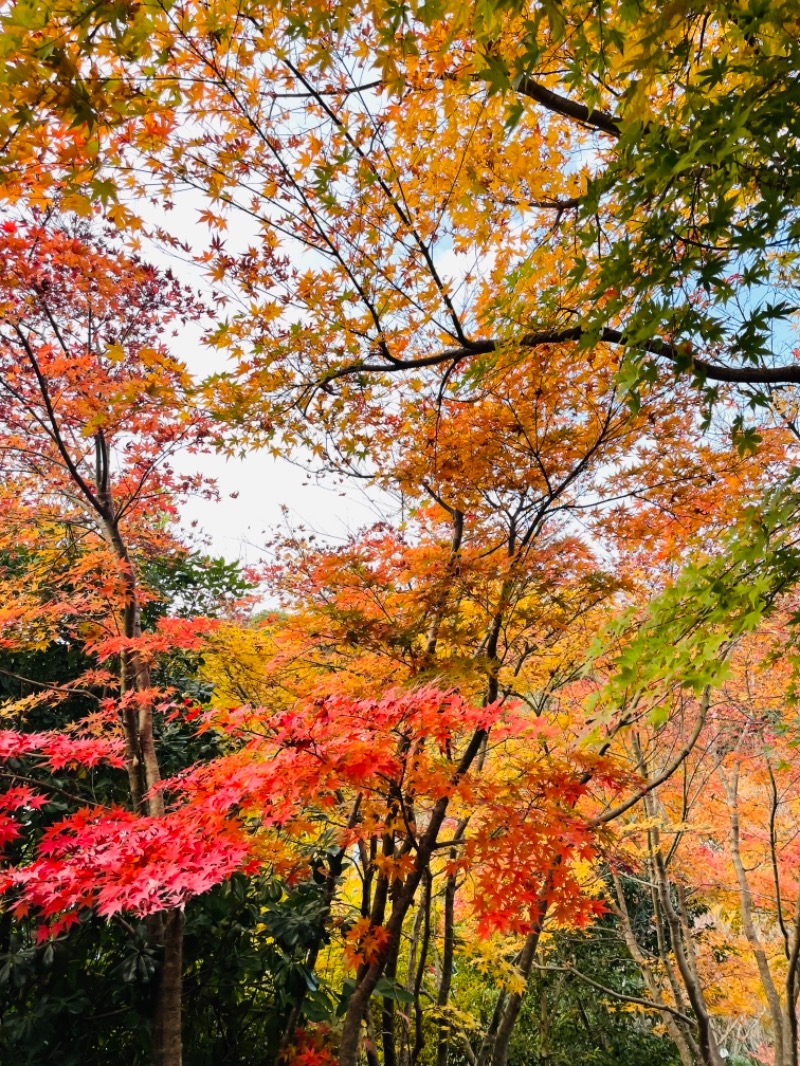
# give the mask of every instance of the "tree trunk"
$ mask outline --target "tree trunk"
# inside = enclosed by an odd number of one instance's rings
[[[395,1004],[393,999],[389,997],[384,997],[381,1010],[381,1036],[383,1051],[383,1066],[397,1066],[397,1050],[395,1016]],[[397,967],[400,942],[398,941],[388,960],[384,971],[386,978],[394,984],[397,976]]]
[[[153,1066],[182,1066],[182,1005],[183,913],[174,909],[164,913],[151,939],[162,948],[162,962],[152,1023]],[[123,728],[126,740],[126,757],[133,807],[156,819],[164,814],[163,794],[157,787],[161,780],[155,740],[152,705],[149,700],[143,700],[137,709],[123,708]],[[141,613],[136,572],[115,516],[108,482],[97,484],[106,513],[104,531],[107,542],[125,569],[124,635],[132,641],[142,636]],[[151,686],[150,668],[134,648],[122,655],[120,686],[123,693],[131,689],[146,694]]]
[[[451,1034],[451,1027],[444,1015],[448,1005],[454,964],[456,879],[455,874],[449,874],[446,881],[444,896],[444,919],[442,965],[442,974],[437,996],[437,1003],[440,1013],[438,1029],[436,1066],[447,1066],[448,1062]],[[456,857],[455,852],[451,851],[450,856],[453,861]]]
[[[183,914],[178,910],[172,910],[165,915],[163,922],[163,946],[162,967],[158,987],[156,1007],[153,1022],[153,1066],[182,1066],[182,975],[183,953]]]
[[[497,1034],[494,1041],[492,1060],[493,1066],[506,1066],[510,1041],[523,1002],[524,992],[520,993],[515,992],[508,995],[505,1006],[497,1028]],[[540,939],[542,926],[548,907],[547,901],[541,900],[536,926],[528,936],[516,964],[525,978],[529,977]]]
[[[691,940],[686,938],[682,929],[680,917],[672,903],[670,896],[671,883],[667,874],[657,837],[657,833],[654,829],[651,834],[654,839],[654,861],[661,905],[670,933],[672,948],[682,981],[697,1022],[698,1034],[698,1045],[704,1066],[724,1066],[724,1060],[721,1056],[702,988],[696,976]]]
[[[417,1066],[420,1057],[424,1047],[424,1038],[423,1013],[421,1003],[421,990],[431,936],[431,915],[432,875],[428,869],[423,879],[423,889],[420,904],[420,911],[423,922],[423,932],[414,982],[414,1044],[411,1054],[411,1066]]]
[[[625,943],[632,958],[639,968],[641,974],[650,997],[653,1001],[660,1004],[665,1002],[662,990],[662,986],[656,978],[654,971],[639,945],[625,900],[623,887],[617,871],[611,870],[617,898],[617,905],[614,909],[619,921]],[[677,1048],[683,1066],[695,1066],[699,1057],[699,1049],[691,1034],[684,1032],[677,1020],[671,1013],[665,1010],[661,1016],[666,1029]],[[660,959],[666,956],[658,911],[658,897],[653,886],[653,897],[654,915]],[[678,1009],[685,1010],[679,989],[671,979],[671,969],[666,979],[670,982]]]
[[[742,927],[756,963],[761,983],[768,1005],[773,1025],[775,1045],[775,1062],[787,1066],[790,1060],[785,1056],[784,1041],[784,1022],[783,1009],[777,988],[773,980],[766,951],[760,939],[754,918],[753,899],[741,852],[741,836],[738,799],[739,765],[737,761],[730,779],[720,766],[718,773],[725,792],[729,810],[729,836],[730,852],[739,890]]]
[[[431,812],[428,826],[417,844],[414,866],[393,898],[391,913],[385,926],[388,938],[380,954],[359,976],[357,986],[350,998],[344,1020],[341,1039],[339,1066],[357,1066],[362,1026],[370,999],[382,975],[386,964],[396,950],[402,934],[403,924],[418,888],[427,871],[449,804],[449,794],[438,799]],[[473,764],[485,740],[486,730],[479,729],[472,736],[450,779],[455,786]]]

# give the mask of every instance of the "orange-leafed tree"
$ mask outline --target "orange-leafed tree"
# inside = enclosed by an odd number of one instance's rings
[[[652,999],[666,1006],[663,1016],[684,1061],[720,1066],[727,1054],[740,1053],[783,1066],[797,1063],[797,1010],[800,945],[800,894],[796,877],[797,857],[796,826],[800,789],[794,752],[796,743],[792,639],[783,619],[766,625],[728,649],[729,675],[717,692],[707,688],[699,700],[684,700],[681,721],[638,729],[631,747],[631,761],[654,781],[639,810],[630,812],[614,881],[620,934],[638,965]],[[651,893],[655,937],[641,935],[625,903],[624,876],[635,871]],[[679,772],[662,781],[658,776],[670,754],[685,744],[685,735],[702,721],[700,740],[682,761]]]
[[[117,168],[121,160],[158,175],[168,196],[186,185],[204,192],[203,218],[223,232],[227,204],[251,218],[257,236],[244,256],[218,245],[213,268],[239,277],[270,322],[288,301],[303,308],[304,369],[394,374],[420,360],[479,360],[510,335],[532,350],[553,339],[593,342],[600,333],[628,350],[629,368],[640,381],[661,367],[694,370],[701,381],[761,386],[798,383],[797,369],[768,335],[771,322],[787,317],[787,304],[762,302],[759,286],[779,292],[790,263],[769,256],[774,240],[794,245],[792,197],[770,181],[776,159],[792,175],[793,155],[775,136],[782,115],[797,111],[789,82],[798,47],[790,8],[709,4],[667,15],[655,4],[587,14],[578,3],[529,10],[514,2],[394,6],[375,2],[310,3],[299,20],[293,4],[242,2],[84,6],[75,0],[19,1],[4,14],[4,46],[10,74],[0,82],[6,194],[45,197],[65,179],[86,210],[86,194],[108,202],[125,189]],[[467,267],[476,286],[493,274],[475,313],[461,314],[459,286],[447,268],[449,244],[476,257]],[[754,161],[752,172],[732,160],[717,127],[743,138]],[[287,257],[295,241],[319,257],[295,275]],[[754,297],[753,308],[733,306],[731,276]],[[744,236],[748,209],[759,215],[758,236]],[[130,205],[112,204],[117,219],[131,221]],[[500,279],[509,279],[512,298],[493,290]],[[259,360],[268,377],[273,353],[265,348]],[[761,41],[771,41],[765,68]]]
[[[593,686],[575,683],[601,624],[625,602],[643,600],[691,546],[704,546],[753,492],[771,456],[780,459],[783,445],[777,432],[758,458],[734,456],[714,438],[700,439],[691,393],[666,389],[645,413],[634,415],[616,390],[613,352],[590,368],[572,360],[570,349],[552,347],[534,372],[512,354],[498,360],[478,383],[455,379],[464,396],[398,401],[389,412],[365,401],[362,413],[370,435],[369,451],[356,456],[330,451],[328,460],[374,478],[399,497],[407,517],[402,532],[386,521],[336,547],[299,535],[280,540],[269,578],[284,597],[285,615],[272,615],[259,627],[221,630],[205,661],[208,675],[218,683],[219,727],[225,729],[226,708],[249,701],[248,728],[258,731],[274,712],[290,714],[296,701],[372,697],[375,688],[424,683],[456,685],[478,703],[520,697],[550,724],[548,747],[553,762],[552,797],[565,821],[571,818],[596,832],[641,800],[647,786],[634,775],[624,744],[619,764],[615,739],[654,710],[651,702],[617,715],[597,732],[596,747],[612,760],[619,793],[606,809],[597,809],[587,757],[586,698]],[[437,1060],[445,1062],[454,1044],[449,1024],[456,925],[470,927],[470,884],[491,895],[483,876],[490,864],[477,858],[487,823],[483,813],[453,806],[458,813],[448,855],[436,855],[417,885],[413,916],[404,902],[416,961],[441,948],[443,962],[432,996],[437,1024]],[[539,908],[514,925],[522,986],[500,993],[495,1012],[471,1050],[481,1062],[504,1063],[543,930],[556,922],[553,885],[560,881],[563,858],[554,842],[537,848]],[[401,832],[361,850],[356,861],[364,887],[363,918],[371,913],[373,899],[390,899],[405,838]],[[420,1054],[423,1025],[405,1026],[390,994],[380,994],[382,1055],[390,1064],[400,1052]],[[487,789],[502,788],[504,754],[492,748],[491,730],[478,769]],[[410,965],[394,942],[384,954],[376,947],[376,964],[391,983]],[[666,761],[678,768],[699,735],[691,729]],[[518,896],[495,866],[493,884],[514,910]],[[336,806],[329,817],[338,834],[349,823],[350,811]],[[370,1035],[369,993],[353,1005]],[[442,915],[422,946],[422,928],[432,907]],[[520,814],[509,801],[500,822],[511,827]],[[415,997],[422,1017],[419,982],[407,978],[406,993]],[[642,576],[642,552],[662,564]],[[354,1020],[341,1056],[354,1055]],[[602,564],[613,558],[616,575]]]

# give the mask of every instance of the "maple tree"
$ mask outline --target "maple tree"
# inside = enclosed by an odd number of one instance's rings
[[[326,815],[327,831],[349,824],[355,808],[359,820],[350,827],[355,835],[366,821],[364,879],[375,878],[374,894],[358,936],[377,950],[347,1001],[342,1056],[355,1054],[371,996],[389,967],[418,886],[430,875],[429,863],[446,817],[460,835],[447,879],[454,887],[462,862],[469,868],[475,905],[484,907],[485,929],[509,927],[520,934],[530,925],[528,955],[532,957],[545,912],[557,920],[577,919],[595,904],[570,873],[569,854],[586,855],[587,829],[572,808],[599,771],[591,755],[574,747],[566,757],[548,753],[542,770],[529,761],[543,743],[525,739],[530,728],[548,731],[528,715],[516,719],[513,790],[506,796],[498,771],[470,783],[470,811],[449,813],[454,787],[478,757],[483,765],[487,728],[476,721],[460,763],[447,738],[445,784],[437,783],[436,764],[421,760],[428,747],[404,741],[406,716],[413,734],[433,740],[448,723],[439,695],[428,711],[422,693],[405,697],[406,703],[370,704],[367,712],[330,690],[324,703],[307,703],[305,727],[299,707],[292,702],[276,716],[249,708],[211,717],[212,725],[234,744],[242,721],[246,738],[268,728],[265,739],[246,743],[236,755],[212,762],[173,784],[185,801],[160,818],[89,812],[54,827],[44,838],[44,851],[15,872],[9,883],[23,905],[64,922],[78,905],[95,907],[100,914],[161,912],[206,889],[245,861],[253,847],[225,814],[232,806],[268,826],[277,822],[284,834],[297,822],[300,863],[309,864],[305,833],[335,799],[338,813]],[[408,492],[416,482],[431,502],[420,514],[434,535],[408,547],[408,562],[400,562],[401,544],[388,535],[367,545],[382,564],[382,555],[392,566],[421,566],[421,585],[410,585],[406,610],[421,617],[406,638],[410,675],[437,671],[434,661],[440,647],[446,664],[453,643],[472,644],[477,672],[464,671],[465,683],[484,690],[490,708],[504,681],[500,668],[506,658],[511,693],[530,654],[525,641],[551,642],[555,652],[549,663],[536,662],[542,680],[559,655],[575,654],[571,646],[557,651],[563,629],[602,602],[614,585],[597,573],[586,547],[561,524],[571,484],[583,478],[602,478],[602,467],[619,449],[631,456],[636,426],[616,399],[609,373],[607,414],[594,390],[589,389],[591,420],[582,416],[577,399],[585,385],[577,380],[572,401],[565,402],[562,376],[555,374],[561,388],[545,401],[545,379],[529,386],[539,399],[526,432],[527,445],[538,457],[542,473],[535,476],[540,496],[532,495],[531,464],[512,453],[503,484],[498,478],[503,452],[485,452],[485,467],[457,460],[465,444],[456,414],[451,427],[436,410],[417,409],[417,418],[438,420],[441,432],[431,437],[435,457],[419,468],[419,456],[398,457],[393,465]],[[405,627],[396,620],[378,630],[368,616],[357,623],[358,600],[352,577],[361,570],[348,550],[342,560],[321,558],[312,565],[324,568],[314,581],[340,593],[344,620],[369,632],[373,652],[397,642]],[[149,656],[197,639],[197,628],[162,627],[137,637],[134,648]],[[399,829],[388,830],[407,801],[426,811],[425,797],[433,790],[423,828],[431,848],[411,847]],[[486,437],[497,421],[492,412],[523,385],[513,373],[486,392]],[[373,772],[389,779],[389,792],[372,785],[381,814],[366,811],[366,801],[347,796]],[[518,990],[509,999],[502,1028],[485,1045],[505,1048],[522,998]],[[373,687],[384,672],[375,658],[370,665],[340,670],[352,683]],[[49,749],[52,739],[26,733],[16,738],[17,754]],[[340,842],[324,876],[335,887],[347,853]],[[370,726],[359,750],[351,727],[354,715],[366,718]],[[527,870],[521,884],[507,880],[504,847],[513,848],[515,877]],[[386,928],[395,932],[385,939],[377,900],[393,897]],[[399,780],[380,759],[381,744],[401,763]],[[466,704],[452,704],[460,735],[470,721]],[[452,629],[450,597],[464,600],[463,618]],[[216,826],[213,843],[206,846],[196,837],[197,825]],[[128,646],[114,639],[98,642],[101,651],[117,653]],[[459,543],[441,541],[442,526],[461,529]],[[324,635],[337,656],[347,634]],[[533,795],[540,794],[538,818],[523,815]],[[445,493],[464,508],[459,524],[455,507],[443,503]],[[550,428],[538,441],[533,430],[539,419]],[[483,556],[498,538],[505,551],[491,550],[489,569]],[[551,807],[559,831],[548,828],[545,812]],[[237,670],[238,700],[249,695]],[[496,837],[497,821],[508,825],[508,836]],[[576,824],[574,840],[563,831],[570,819]],[[509,642],[514,615],[521,634]],[[509,507],[517,506],[516,521],[507,526]],[[303,777],[303,760],[310,756],[309,778]],[[289,775],[296,788],[277,785]],[[528,674],[525,687],[535,684],[536,674]],[[397,581],[388,575],[388,584],[397,594]],[[451,579],[452,587],[441,583],[442,572]],[[318,668],[307,680],[318,685]],[[504,735],[492,729],[491,744]],[[572,573],[563,572],[569,554]],[[397,436],[389,423],[387,440]],[[275,680],[274,664],[266,680]]]
[[[386,444],[393,458],[383,464],[384,480],[398,479],[406,506],[417,505],[403,536],[383,524],[335,549],[298,535],[277,546],[282,561],[268,570],[271,582],[284,590],[286,615],[267,617],[259,628],[228,627],[218,631],[204,664],[222,710],[243,702],[291,714],[297,700],[339,698],[342,691],[364,698],[380,685],[443,678],[482,699],[521,694],[530,707],[559,725],[547,745],[574,767],[585,767],[585,690],[572,694],[569,688],[586,659],[596,623],[625,584],[603,572],[587,546],[569,527],[571,509],[588,521],[592,513],[585,500],[591,490],[599,531],[620,535],[649,524],[649,543],[671,556],[676,530],[703,543],[716,519],[725,522],[725,503],[717,494],[735,487],[734,500],[747,493],[747,462],[710,449],[695,476],[688,469],[677,493],[672,480],[654,477],[661,460],[649,445],[646,418],[639,427],[609,388],[610,417],[606,418],[600,389],[589,390],[591,418],[582,413],[583,378],[553,358],[532,381],[504,367],[468,405],[417,403],[389,418]],[[443,872],[434,865],[413,919],[408,958],[386,958],[390,981],[406,968],[405,992],[419,1001],[422,977],[413,972],[438,940],[444,956],[434,995],[438,1021],[437,1059],[453,1053],[451,986],[457,909],[468,906],[457,866]],[[533,971],[545,920],[551,925],[555,912],[548,877],[559,881],[560,852],[551,840],[536,858],[545,879],[539,886],[539,916],[524,936],[514,982],[502,992],[476,1043],[466,1036],[479,1062],[504,1063],[524,999],[525,978]],[[391,987],[384,985],[380,1039],[387,1062],[403,1053],[419,1056],[424,1045],[424,1008],[417,1002],[414,1026],[399,1024]],[[474,872],[471,879],[499,912],[520,907],[517,893],[498,869],[492,867],[492,889]],[[450,866],[463,851],[479,871],[470,832],[478,818],[472,812],[460,819]],[[619,730],[660,709],[657,702],[619,715],[598,742],[606,751]],[[642,433],[642,464],[631,463],[622,477],[607,476],[617,448],[633,461],[638,433]],[[602,826],[643,798],[636,784],[623,802],[598,816]],[[663,493],[673,509],[666,529],[652,519]],[[490,789],[498,790],[497,766],[491,755],[481,768]],[[690,418],[663,421],[679,439],[693,430]],[[361,878],[371,884],[378,858],[365,850]],[[439,897],[443,927],[421,931]],[[628,504],[608,523],[605,493],[618,505],[629,494]],[[671,758],[673,772],[687,756],[698,736],[686,736],[683,752]],[[555,791],[570,804],[568,779],[553,779]],[[380,454],[380,430],[372,434],[371,459]],[[511,443],[496,432],[505,421],[512,428]],[[258,711],[248,711],[248,729],[257,730]],[[348,824],[348,810],[339,809],[338,824]],[[515,824],[510,807],[501,821]]]
[[[593,782],[618,779],[614,764],[572,742],[559,751],[560,727],[495,704],[499,694],[532,696],[544,710],[585,654],[593,618],[621,585],[602,573],[586,543],[568,526],[572,514],[603,513],[606,498],[642,502],[621,509],[607,530],[620,538],[651,516],[666,492],[672,510],[668,530],[701,540],[727,515],[726,492],[735,508],[757,486],[772,450],[780,462],[782,446],[768,434],[757,460],[696,443],[700,460],[675,483],[657,476],[669,447],[697,433],[690,398],[683,419],[673,416],[674,392],[637,417],[616,396],[615,362],[588,371],[570,365],[568,349],[555,349],[533,380],[514,358],[472,388],[470,402],[408,403],[373,431],[368,462],[384,459],[385,475],[416,508],[417,535],[407,541],[385,529],[336,553],[292,543],[284,580],[294,611],[266,637],[277,645],[265,677],[263,659],[256,670],[257,706],[212,712],[207,725],[236,750],[167,784],[179,800],[167,811],[156,779],[132,783],[133,812],[87,809],[47,829],[36,852],[10,874],[6,883],[18,915],[31,908],[50,921],[51,936],[75,921],[77,909],[165,916],[250,862],[265,862],[279,876],[297,878],[311,864],[324,885],[323,920],[303,963],[313,974],[322,941],[337,927],[338,886],[348,864],[348,847],[357,846],[365,889],[359,917],[342,939],[343,959],[356,964],[356,981],[343,1000],[342,1061],[355,1060],[374,996],[381,998],[384,1057],[396,1055],[396,977],[406,923],[433,907],[433,880],[444,877],[444,949],[452,952],[437,990],[440,1055],[447,1058],[456,900],[475,916],[481,936],[496,928],[524,937],[520,969],[524,977],[532,968],[545,922],[583,922],[598,906],[573,863],[587,860],[603,820],[578,812]],[[161,696],[140,680],[151,659],[176,647],[206,647],[208,627],[166,618],[149,634],[130,622],[141,596],[127,557],[114,592],[108,582],[108,537],[103,525],[62,565],[63,598],[39,592],[8,614],[22,644],[36,626],[42,640],[59,631],[101,657],[122,658],[122,703],[124,743],[29,732],[9,734],[7,756],[44,758],[46,767],[102,760],[130,765],[130,704],[151,714]],[[73,471],[58,460],[52,467],[64,482],[48,483],[22,463],[9,483],[21,510],[13,545],[24,528],[31,552],[61,551],[51,527],[79,517],[58,507],[59,493],[74,508]],[[74,409],[59,378],[54,412],[72,416],[69,441],[95,461],[87,488],[103,483],[103,444],[114,436],[108,395],[102,410],[76,374]],[[159,458],[179,439],[207,431],[185,398],[170,408],[173,392],[148,377],[143,387],[144,421],[118,431],[132,446],[153,441],[150,398],[177,414],[173,426],[157,421]],[[147,478],[116,474],[114,501],[130,486],[132,503],[122,511],[134,537],[164,547],[166,533],[134,522],[144,483],[169,507],[173,480],[145,449]],[[518,984],[502,995],[480,1046],[481,1061],[503,1063],[524,997]],[[352,700],[382,686],[441,676],[456,679],[484,708],[433,691],[360,704]],[[283,1054],[293,1045],[306,997],[297,991],[282,1034]],[[241,668],[217,692],[237,704],[253,698]],[[118,382],[121,416],[134,419],[138,413],[126,380]],[[7,795],[9,832],[15,811],[37,797],[11,790]],[[581,713],[581,700],[552,704],[553,717]],[[444,830],[455,832],[443,866],[436,865]],[[659,418],[664,451],[652,447],[650,426]],[[40,358],[67,354],[57,336]],[[136,349],[148,371],[158,351]],[[421,966],[430,950],[430,936],[416,948]],[[278,680],[285,686],[277,707],[269,692]],[[629,465],[611,475],[608,467],[624,456]],[[21,447],[11,416],[9,447]],[[311,849],[308,835],[318,823],[323,832]],[[320,589],[327,590],[327,611],[315,604]],[[33,479],[28,501],[20,474]],[[309,664],[297,673],[298,649]],[[27,256],[30,241],[12,246]],[[464,874],[470,891],[456,892]]]
[[[346,845],[359,847],[363,887],[359,919],[344,921],[346,958],[357,965],[357,977],[347,998],[340,1055],[355,1054],[370,997],[386,971],[393,981],[404,920],[436,850],[459,846],[455,869],[470,870],[475,885],[471,904],[484,928],[525,929],[536,922],[543,891],[559,920],[585,920],[597,904],[581,890],[570,868],[574,859],[586,855],[592,839],[584,819],[570,812],[591,776],[614,772],[592,753],[565,761],[549,753],[544,738],[555,733],[545,721],[491,705],[471,709],[460,698],[430,689],[378,701],[331,697],[263,719],[247,707],[224,715],[226,735],[235,735],[237,719],[247,741],[236,755],[223,760],[225,787],[219,785],[219,766],[200,767],[182,780],[194,803],[217,809],[220,803],[235,802],[259,812],[260,820],[300,850],[278,861],[274,844],[271,862],[309,863],[309,833],[321,818],[339,845],[319,869],[333,890],[342,874]],[[507,748],[507,779],[484,773],[487,741],[491,752]],[[475,834],[463,835],[465,811]],[[440,834],[456,832],[456,842],[443,843]],[[384,1031],[384,1048],[393,1047],[394,1037]],[[497,833],[498,816],[506,825],[505,833]],[[505,873],[513,857],[513,878]],[[314,846],[321,855],[323,838]]]
[[[650,887],[657,938],[649,943],[635,927],[620,894],[618,908],[622,934],[640,968],[651,995],[673,1013],[665,1019],[685,1062],[721,1063],[732,1044],[758,1057],[768,1052],[777,1064],[797,1062],[797,897],[792,850],[796,776],[791,754],[796,726],[786,706],[793,668],[783,658],[785,635],[775,623],[738,645],[732,660],[730,674],[713,702],[706,691],[710,728],[682,767],[681,775],[653,790],[629,826],[624,862],[634,864]],[[664,740],[642,734],[634,757],[643,762],[661,758]],[[685,1016],[689,1007],[699,1027]],[[621,876],[614,875],[620,893]]]
[[[701,381],[770,387],[798,380],[791,359],[774,366],[771,323],[780,323],[778,349],[790,349],[791,305],[779,295],[791,286],[796,230],[793,201],[796,98],[790,73],[797,60],[797,34],[790,6],[720,3],[699,6],[608,5],[588,15],[579,4],[392,5],[369,3],[310,4],[300,20],[290,6],[258,2],[115,5],[50,0],[47,4],[11,3],[4,16],[6,142],[7,192],[47,195],[65,169],[76,206],[86,209],[85,194],[111,203],[120,186],[105,165],[119,162],[120,142],[133,145],[168,193],[176,182],[193,184],[209,195],[208,223],[224,230],[226,203],[249,214],[262,236],[246,255],[216,256],[220,269],[241,275],[243,287],[265,277],[280,278],[281,248],[299,240],[328,262],[313,273],[321,316],[344,291],[360,309],[338,344],[317,356],[330,373],[396,372],[425,360],[443,364],[479,358],[510,339],[532,348],[557,338],[591,348],[601,339],[625,346],[629,377],[645,380],[662,364],[694,372]],[[437,245],[447,233],[457,251],[497,256],[489,274],[516,274],[516,290],[501,313],[478,300],[462,314],[455,288],[438,265]],[[422,321],[436,323],[440,337],[420,335],[425,352],[409,350],[401,340],[415,290]],[[203,116],[225,114],[225,134],[203,124]],[[261,311],[267,324],[281,303],[280,288]],[[304,302],[304,281],[286,278],[293,300]],[[525,290],[524,276],[539,275],[537,299]],[[560,270],[545,272],[543,250],[560,260]],[[187,137],[181,119],[190,112],[195,129]],[[128,206],[114,204],[119,220],[131,218]],[[306,306],[307,329],[313,336],[314,308]],[[575,158],[589,148],[591,161],[576,167]]]
[[[126,769],[131,810],[79,810],[45,832],[39,901],[45,914],[61,914],[54,856],[81,846],[88,861],[72,886],[78,892],[61,923],[75,922],[81,892],[112,914],[127,897],[155,900],[152,878],[137,878],[134,865],[106,896],[101,871],[126,866],[125,858],[152,846],[167,873],[176,853],[177,831],[166,825],[154,718],[170,703],[151,683],[151,656],[161,648],[190,646],[197,639],[190,625],[162,624],[156,634],[142,634],[141,615],[147,596],[137,577],[136,556],[165,552],[172,541],[163,520],[174,511],[176,496],[194,485],[169,465],[177,448],[202,446],[208,424],[192,410],[186,371],[167,351],[160,336],[170,323],[202,311],[174,279],[112,249],[85,228],[34,216],[30,221],[5,221],[2,234],[3,284],[0,335],[0,405],[2,409],[3,572],[3,647],[15,651],[34,651],[63,643],[78,644],[94,660],[77,678],[61,686],[56,678],[40,681],[20,699],[5,702],[4,715],[16,728],[4,730],[3,759],[37,763],[46,769],[105,764]],[[180,913],[173,908],[152,924],[151,936],[163,946],[164,962],[154,1024],[155,1057],[169,1062],[169,1044],[180,1040]],[[75,693],[95,699],[95,707],[64,734],[24,729],[32,713]],[[36,808],[48,794],[15,783],[18,771],[12,770],[4,801],[4,836],[14,841],[18,833],[10,812]],[[208,865],[184,874],[204,878]]]
[[[431,1056],[505,1066],[533,974],[578,972],[543,952],[558,926],[582,925],[605,904],[642,980],[629,1002],[660,1019],[684,1064],[722,1060],[720,977],[735,971],[707,951],[691,895],[728,915],[724,952],[752,953],[734,980],[762,982],[776,1066],[796,1063],[796,931],[767,897],[792,895],[793,752],[781,730],[745,714],[742,741],[728,751],[719,706],[746,703],[730,679],[744,647],[759,646],[798,578],[793,329],[796,249],[797,16],[789,4],[601,5],[310,3],[303,8],[260,0],[115,3],[15,0],[1,8],[0,189],[21,213],[4,227],[0,350],[4,525],[1,538],[3,645],[17,657],[67,646],[82,662],[69,677],[26,685],[3,706],[17,727],[1,735],[9,778],[0,825],[13,855],[4,881],[13,921],[37,916],[56,939],[84,919],[139,917],[162,952],[153,1050],[160,1063],[180,1063],[181,909],[200,895],[232,914],[241,883],[251,916],[238,927],[239,943],[254,943],[275,985],[271,1050],[282,1061],[413,1066]],[[266,578],[287,609],[256,628],[231,615],[221,624],[148,612],[147,565],[182,553],[170,526],[181,494],[200,485],[169,467],[176,450],[199,447],[225,423],[226,447],[308,448],[319,466],[381,485],[402,515],[332,548],[299,536],[283,541]],[[197,390],[159,338],[164,327],[201,312],[176,281],[92,232],[96,214],[134,243],[147,235],[199,262],[234,298],[208,337],[234,363]],[[459,1029],[457,956],[468,939],[491,956],[497,991],[481,1024]],[[50,820],[45,779],[103,765],[103,800]],[[632,916],[630,871],[646,875],[659,939],[650,955]],[[143,197],[169,208],[192,189],[200,224],[192,234],[140,208]],[[701,796],[715,822],[701,848],[688,828],[687,783],[708,772]],[[172,654],[195,656],[189,710],[164,683]],[[767,841],[741,814],[766,803],[772,822]],[[168,720],[187,735],[185,762],[169,754]],[[794,655],[791,625],[774,646]],[[613,619],[603,653],[591,639]],[[707,865],[716,881],[692,888]]]

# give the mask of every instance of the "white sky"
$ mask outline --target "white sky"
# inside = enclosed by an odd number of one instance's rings
[[[183,457],[174,464],[185,473],[199,472],[218,481],[219,502],[191,498],[183,510],[185,527],[194,539],[206,536],[205,551],[245,563],[256,563],[264,559],[263,546],[274,532],[305,527],[331,540],[344,539],[347,534],[383,518],[380,495],[374,490],[370,498],[363,482],[322,481],[310,476],[303,466],[308,455],[297,449],[291,461],[274,457],[266,449],[235,458],[216,454]],[[199,195],[178,197],[176,205],[167,215],[140,203],[136,206],[146,220],[158,223],[191,244],[193,231],[197,233],[199,248],[208,240],[209,232],[196,216],[205,203]],[[198,378],[220,370],[220,352],[203,346],[200,327],[189,325],[170,341],[170,348]],[[199,268],[151,245],[143,245],[142,258],[163,268],[170,268],[179,279],[201,293],[210,289]],[[240,241],[245,246],[253,240],[241,215],[231,213],[225,242],[235,247]]]
[[[377,503],[369,499],[360,486],[307,482],[305,472],[288,461],[274,458],[265,451],[254,452],[243,458],[229,459],[219,455],[187,457],[185,469],[197,469],[217,480],[220,491],[220,502],[191,499],[184,509],[184,524],[191,532],[208,536],[210,553],[246,563],[255,563],[264,558],[262,548],[275,531],[306,528],[333,540],[344,539],[348,533],[375,521],[381,516]]]

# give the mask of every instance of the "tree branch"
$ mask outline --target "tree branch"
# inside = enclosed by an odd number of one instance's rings
[[[667,1012],[686,1024],[695,1025],[695,1020],[668,1005],[618,992],[595,981],[580,971],[572,967],[553,966],[533,963],[533,968],[539,971],[567,973],[576,977],[580,980],[607,995],[625,1002],[636,1004],[657,1012]]]
[[[29,342],[19,325],[15,325],[14,329],[26,355],[35,377],[47,414],[52,430],[52,438],[64,462],[70,476],[82,493],[91,507],[103,518],[107,517],[104,509],[78,469],[64,442],[51,400],[48,384]]]
[[[537,102],[552,112],[574,120],[617,139],[621,136],[621,128],[618,119],[606,112],[599,110],[590,111],[587,106],[556,93],[527,77],[523,77],[517,85],[517,92]]]
[[[471,343],[467,346],[446,349],[417,359],[396,360],[389,364],[359,362],[333,370],[325,375],[323,383],[361,373],[393,373],[426,368],[447,363],[457,363],[477,355],[494,353],[508,342],[491,338]],[[743,384],[770,384],[775,385],[800,384],[800,364],[771,367],[735,367],[723,366],[690,356],[687,363],[697,377],[714,381]],[[595,334],[599,342],[617,345],[627,345],[674,362],[688,358],[677,345],[659,338],[632,344],[622,330],[606,327]],[[555,330],[542,330],[526,334],[517,342],[520,348],[535,348],[547,345],[580,341],[590,333],[582,327],[578,326]]]
[[[694,729],[689,737],[674,759],[668,764],[662,772],[646,782],[638,791],[623,802],[593,819],[589,824],[594,828],[612,821],[640,802],[647,795],[670,778],[686,759],[693,749],[701,733],[706,720],[710,699],[710,687],[706,686],[700,703],[700,707]]]

